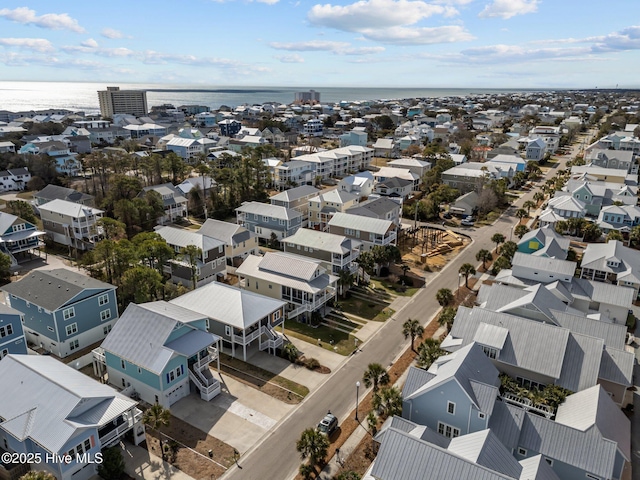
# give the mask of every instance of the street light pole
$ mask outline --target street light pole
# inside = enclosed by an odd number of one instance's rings
[[[456,296],[459,301],[459,299],[460,292],[461,286],[460,286],[462,275],[462,273],[459,273],[458,276],[458,287],[456,292]]]
[[[358,417],[358,413],[359,395],[359,391],[360,383],[358,380],[356,383],[356,401],[355,420],[358,421],[359,421]]]

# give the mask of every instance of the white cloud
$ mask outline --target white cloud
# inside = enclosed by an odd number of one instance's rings
[[[320,5],[314,5],[308,14],[309,21],[315,25],[328,27],[351,32],[359,32],[365,29],[384,28],[403,25],[413,25],[421,20],[438,14],[443,15],[452,13],[450,7],[431,4],[422,1],[400,0],[362,0],[345,6],[328,4]]]
[[[395,27],[384,29],[374,29],[363,31],[362,34],[370,40],[378,41],[384,43],[406,45],[421,45],[458,42],[473,40],[475,37],[459,26],[444,26],[442,27],[427,27],[417,28]]]
[[[104,37],[110,39],[120,39],[125,37],[125,35],[121,32],[115,29],[109,28],[103,28],[100,33]]]
[[[82,46],[90,48],[97,48],[100,46],[99,45],[96,40],[92,39],[94,38],[90,38],[80,43]]]
[[[297,54],[291,54],[293,55],[277,56],[274,58],[278,59],[280,62],[285,63],[304,63],[304,58]]]
[[[8,47],[13,47],[40,52],[49,52],[54,51],[53,46],[49,40],[38,38],[0,38],[0,45]]]
[[[506,20],[518,15],[533,13],[537,11],[539,0],[495,0],[483,9],[478,16],[481,18],[501,18]]]
[[[315,40],[314,41],[290,43],[273,42],[268,45],[277,50],[298,51],[324,51],[331,52],[338,55],[368,55],[380,53],[384,51],[384,47],[352,47],[348,42],[321,41]]]
[[[600,37],[593,37],[586,40],[594,41],[593,50],[595,52],[606,52],[630,50],[636,50],[640,49],[640,26],[630,26],[618,32],[616,32]]]
[[[418,0],[362,0],[345,6],[327,4],[323,5],[316,5],[309,11],[308,18],[312,25],[328,27],[343,31],[360,33],[364,39],[382,43],[410,45],[421,45],[467,41],[475,38],[461,26],[456,25],[431,27],[416,25],[420,22],[435,15],[440,15],[446,17],[457,15],[458,11],[449,4],[466,4],[468,0],[440,0],[444,5],[429,3]]]
[[[0,10],[0,16],[17,23],[28,25],[34,25],[43,28],[57,30],[68,30],[80,33],[85,33],[85,29],[80,26],[77,21],[65,13],[59,14],[46,14],[38,16],[35,11],[26,7],[19,7],[12,10],[5,8]]]

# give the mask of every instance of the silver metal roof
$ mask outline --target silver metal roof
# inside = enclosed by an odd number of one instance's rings
[[[608,347],[605,347],[602,352],[602,357],[599,369],[599,378],[615,383],[629,387],[633,384],[633,369],[635,362],[635,354],[623,350],[619,350]]]
[[[472,433],[451,439],[448,450],[466,459],[475,463],[514,478],[519,478],[522,467],[511,453],[488,428],[484,430]]]
[[[208,236],[196,231],[168,226],[163,226],[155,230],[169,245],[176,246],[183,248],[192,245],[197,247],[204,253],[210,250],[223,246],[225,242]]]
[[[606,346],[617,350],[623,350],[625,346],[626,330],[626,325],[619,323],[615,324],[607,321],[572,314],[568,312],[555,311],[552,311],[558,325],[568,329],[572,332],[603,339]]]
[[[246,202],[236,209],[237,212],[248,213],[280,219],[289,220],[304,216],[296,210],[280,206],[267,204],[253,201],[255,202]]]
[[[334,226],[346,228],[383,235],[393,228],[393,222],[389,220],[385,220],[338,212],[331,219],[328,223],[329,227]]]
[[[200,233],[212,238],[223,241],[227,245],[232,246],[248,240],[256,235],[250,232],[246,228],[236,224],[208,218],[198,231]]]
[[[320,191],[316,187],[308,185],[303,185],[301,186],[292,188],[271,196],[270,199],[280,201],[286,202],[290,202],[301,199],[307,197],[317,195]]]
[[[286,238],[283,242],[307,247],[311,247],[318,250],[329,252],[341,255],[347,254],[362,244],[359,241],[343,236],[305,228],[300,228],[293,235]]]
[[[556,273],[570,278],[574,276],[577,264],[577,263],[560,259],[526,254],[521,252],[516,252],[513,258],[512,262],[514,274],[517,274],[517,268],[522,267],[547,272]]]
[[[169,360],[174,356],[174,351],[166,346],[167,340],[178,323],[188,324],[193,321],[207,319],[202,315],[197,313],[167,302],[160,301],[139,305],[131,303],[123,313],[103,342],[101,346],[104,350],[156,374],[161,374]]]
[[[476,464],[447,450],[417,438],[408,433],[391,428],[386,433],[371,471],[371,476],[377,480],[412,480],[424,478],[428,474],[429,478],[444,480],[472,479],[477,480],[512,480],[513,478]]]
[[[601,353],[604,347],[604,342],[600,339],[579,334],[572,334],[567,337],[566,351],[562,363],[562,369],[558,381],[559,385],[574,392],[589,388],[597,383],[601,360]]]
[[[8,355],[0,363],[0,375],[4,391],[12,394],[3,396],[0,405],[0,417],[5,420],[0,424],[0,429],[5,430],[20,441],[30,438],[51,452],[58,453],[67,441],[77,435],[79,431],[91,426],[101,426],[134,407],[136,402],[116,392],[113,388],[91,379],[80,372],[49,356],[29,355]]]
[[[316,293],[337,282],[337,277],[326,273],[322,273],[315,277],[308,280],[307,279],[311,270],[309,263],[305,264],[300,264],[305,258],[292,255],[272,252],[268,252],[264,257],[249,255],[235,273],[239,276],[245,276],[264,280],[273,284],[280,285],[311,293]],[[262,269],[262,261],[269,255],[277,255],[277,258],[270,259],[267,264],[269,269]],[[309,262],[316,265],[316,268],[321,268],[319,264],[310,260]],[[292,267],[290,270],[285,267]],[[284,262],[284,264],[279,264],[279,262]],[[298,265],[294,265],[296,261]]]
[[[217,282],[212,282],[174,299],[169,303],[190,309],[215,321],[241,329],[247,329],[272,313],[284,307],[286,302],[278,300]]]
[[[55,199],[39,206],[38,209],[42,212],[46,212],[55,213],[68,216],[75,218],[82,218],[93,215],[98,215],[104,213],[104,211],[77,203],[59,199]]]
[[[520,480],[560,480],[552,468],[547,462],[542,455],[536,455],[536,456],[521,460],[519,463],[523,466],[521,474]]]

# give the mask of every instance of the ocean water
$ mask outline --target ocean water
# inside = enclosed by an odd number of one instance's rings
[[[205,105],[215,110],[222,105],[233,107],[244,104],[261,104],[267,102],[276,102],[288,104],[294,101],[295,92],[313,89],[320,92],[320,101],[326,103],[334,103],[344,100],[351,101],[456,96],[465,96],[475,94],[490,94],[535,91],[523,89],[477,89],[445,88],[384,88],[290,87],[248,87],[145,84],[58,82],[0,82],[0,110],[18,111],[52,109],[67,109],[92,113],[99,112],[97,90],[105,90],[107,86],[118,86],[122,89],[140,89],[147,90],[148,107],[165,104],[171,104],[175,106],[192,104]]]

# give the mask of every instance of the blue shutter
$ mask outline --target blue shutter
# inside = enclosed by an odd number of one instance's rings
[[[184,373],[184,366],[182,365],[181,364],[180,369],[181,375],[185,374]]]
[[[170,380],[169,373],[166,374],[167,384],[171,383],[170,382]]]

